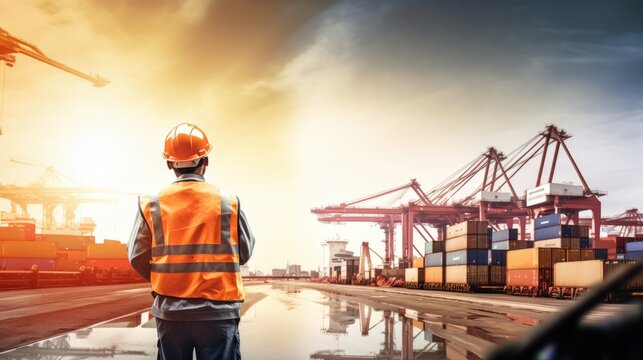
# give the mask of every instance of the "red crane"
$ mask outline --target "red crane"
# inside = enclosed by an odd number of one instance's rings
[[[108,80],[97,75],[89,74],[82,72],[50,58],[46,55],[36,46],[11,34],[0,27],[0,85],[2,93],[0,96],[0,136],[2,133],[2,111],[4,96],[4,81],[5,63],[7,67],[13,67],[16,61],[15,54],[22,54],[82,78],[91,82],[96,87],[102,87],[108,84]]]
[[[602,219],[603,225],[617,228],[619,237],[635,237],[639,238],[643,237],[643,213],[639,212],[637,208],[631,208],[621,213],[611,217]]]

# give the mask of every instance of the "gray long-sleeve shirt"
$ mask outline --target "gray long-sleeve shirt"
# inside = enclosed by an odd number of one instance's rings
[[[166,320],[194,321],[205,320],[220,320],[240,318],[240,303],[221,302],[206,299],[190,298],[179,298],[164,296],[159,294],[154,299],[151,311],[153,316]],[[128,256],[131,264],[135,271],[150,282],[152,235],[147,223],[143,218],[139,207],[128,244]],[[238,228],[239,248],[239,259],[241,265],[247,263],[251,256],[254,249],[255,239],[248,225],[246,217],[239,204]],[[174,182],[185,181],[205,181],[201,175],[195,174],[186,174],[178,177]]]

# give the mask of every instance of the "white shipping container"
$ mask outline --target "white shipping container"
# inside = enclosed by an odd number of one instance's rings
[[[554,285],[560,287],[580,287],[587,288],[603,281],[604,275],[604,260],[588,260],[586,261],[560,262],[554,264]]]
[[[548,196],[570,196],[579,197],[584,196],[584,189],[582,186],[578,186],[566,184],[552,183],[548,183],[526,191],[526,196],[527,206],[537,205],[546,201]]]
[[[476,200],[480,201],[493,202],[510,202],[511,200],[511,195],[510,193],[500,192],[480,191],[480,192],[476,194]]]
[[[405,271],[405,281],[409,283],[418,283],[418,268],[406,268]]]

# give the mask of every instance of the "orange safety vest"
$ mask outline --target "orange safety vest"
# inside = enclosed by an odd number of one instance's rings
[[[234,196],[223,195],[217,187],[201,181],[180,181],[172,184],[160,192],[159,196],[143,196],[139,198],[141,212],[152,234],[151,286],[154,291],[162,295],[183,298],[200,298],[219,301],[242,302],[245,298],[240,271],[238,242],[238,199]]]

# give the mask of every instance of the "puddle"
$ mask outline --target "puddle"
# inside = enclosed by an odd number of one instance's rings
[[[483,329],[442,323],[437,318],[402,309],[394,311],[360,303],[339,295],[281,285],[259,285],[245,288],[248,293],[254,293],[260,299],[245,309],[240,326],[242,355],[244,359],[341,359],[345,358],[376,359],[444,359],[448,358],[479,359],[479,354],[500,340]],[[0,359],[99,359],[104,358],[129,359],[156,359],[156,332],[154,320],[147,311],[122,317],[94,327],[65,334],[58,337],[14,350],[0,355]]]

